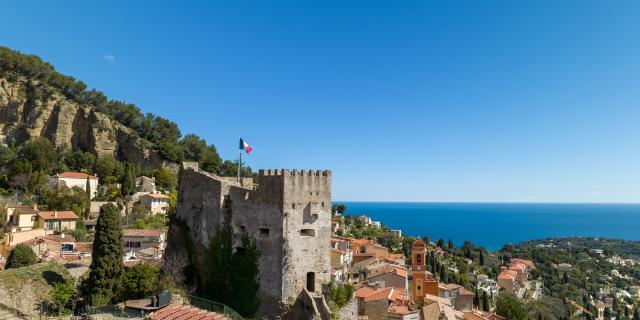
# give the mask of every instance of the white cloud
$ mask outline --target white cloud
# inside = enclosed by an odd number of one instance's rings
[[[106,61],[110,63],[114,63],[116,58],[115,57],[114,55],[110,54],[104,56],[103,57]]]

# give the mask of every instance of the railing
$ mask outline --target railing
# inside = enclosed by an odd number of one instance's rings
[[[231,320],[246,320],[241,315],[231,308],[223,304],[216,302],[208,300],[195,296],[187,295],[187,300],[188,298],[190,304],[198,308],[218,313],[223,314]]]

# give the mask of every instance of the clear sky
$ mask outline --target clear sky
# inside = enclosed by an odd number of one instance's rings
[[[255,147],[247,162],[254,168],[326,168],[334,171],[334,200],[421,201],[640,202],[640,1],[347,1],[343,0],[301,1],[27,1],[2,1],[0,13],[0,45],[41,56],[61,70],[114,97],[177,122],[184,133],[196,133],[217,146],[224,159],[236,158],[238,133]]]

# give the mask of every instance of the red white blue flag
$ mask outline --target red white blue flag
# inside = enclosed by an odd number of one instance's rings
[[[239,149],[242,150],[243,150],[248,154],[252,151],[252,147],[241,138],[240,137]]]

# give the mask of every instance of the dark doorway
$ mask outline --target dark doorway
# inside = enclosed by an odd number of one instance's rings
[[[307,290],[310,292],[315,292],[315,273],[313,272],[308,272],[307,275]]]

